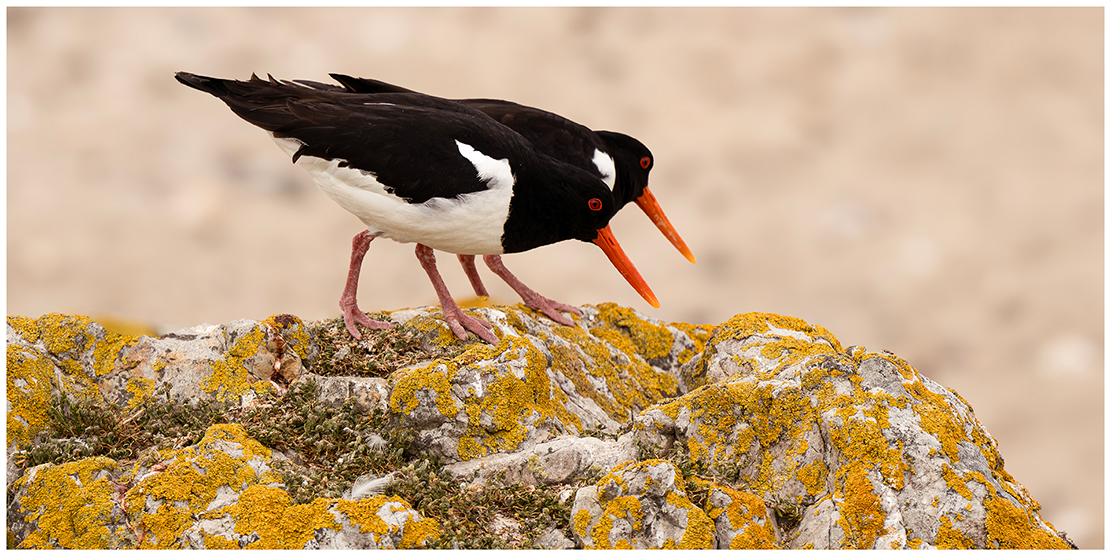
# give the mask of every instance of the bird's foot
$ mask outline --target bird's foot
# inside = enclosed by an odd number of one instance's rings
[[[488,267],[506,282],[515,291],[519,294],[526,306],[540,311],[554,321],[567,326],[575,326],[573,320],[558,311],[565,311],[579,316],[583,314],[579,308],[544,297],[527,286],[517,278],[504,265],[499,255],[486,255],[484,261]]]
[[[535,310],[540,311],[553,321],[568,326],[575,326],[574,320],[559,311],[562,311],[576,315],[581,317],[582,313],[578,307],[552,300],[532,291],[530,295],[521,295],[525,305]]]
[[[366,327],[373,330],[380,329],[387,329],[393,327],[396,323],[379,321],[371,319],[354,304],[347,306],[343,306],[343,315],[346,328],[351,335],[357,340],[362,340],[362,335],[357,328],[356,323],[361,324]]]
[[[493,325],[482,319],[465,314],[457,305],[454,307],[443,307],[445,320],[451,329],[460,340],[466,341],[468,339],[467,330],[471,331],[477,336],[488,343],[493,345],[498,343],[498,339],[492,332]]]

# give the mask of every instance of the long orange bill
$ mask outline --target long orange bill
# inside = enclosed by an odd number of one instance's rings
[[[598,235],[594,241],[605,253],[611,262],[640,295],[654,308],[659,308],[660,305],[655,295],[619,245],[608,226],[598,231]]]
[[[663,212],[656,199],[647,187],[645,187],[641,196],[635,200],[638,205],[672,244],[676,248],[692,263],[696,263],[696,259]]]

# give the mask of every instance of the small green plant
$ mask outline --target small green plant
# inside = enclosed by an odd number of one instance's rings
[[[224,416],[228,404],[212,401],[185,404],[170,401],[167,384],[160,392],[139,401],[133,406],[122,406],[100,400],[72,400],[64,391],[49,409],[49,424],[41,442],[29,449],[14,454],[14,462],[21,467],[30,467],[44,463],[60,464],[94,456],[103,456],[125,462],[135,460],[143,450],[153,447],[180,447],[197,442],[210,425],[227,422]]]
[[[560,502],[559,488],[554,486],[530,486],[506,482],[503,474],[497,474],[481,485],[468,485],[452,477],[435,458],[421,458],[398,472],[394,483],[387,489],[387,493],[395,494],[408,501],[424,516],[436,519],[441,525],[441,535],[431,541],[429,548],[454,549],[499,549],[540,548],[535,543],[542,533],[551,528],[570,530],[570,502]],[[520,526],[516,533],[499,535],[492,526],[497,515],[511,519]]]
[[[355,340],[347,331],[341,318],[308,323],[308,331],[320,351],[312,368],[312,372],[325,376],[349,376],[384,377],[396,370],[414,364],[442,357],[452,358],[468,346],[460,343],[440,347],[428,339],[430,334],[414,327],[403,324],[377,330],[362,329],[363,340]],[[384,313],[370,315],[372,319],[388,321],[390,317]]]

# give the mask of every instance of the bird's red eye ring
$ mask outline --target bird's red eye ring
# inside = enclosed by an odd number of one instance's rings
[[[588,207],[593,211],[599,211],[603,208],[603,204],[601,200],[597,198],[593,198],[588,201]]]
[[[640,159],[640,166],[644,169],[648,169],[651,164],[651,157],[645,156]]]

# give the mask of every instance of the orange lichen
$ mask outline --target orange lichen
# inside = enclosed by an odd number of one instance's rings
[[[634,310],[607,302],[596,306],[601,324],[590,329],[591,334],[608,342],[631,356],[636,355],[646,360],[666,356],[671,350],[674,339],[672,333],[663,326],[652,324],[637,316]]]
[[[20,544],[18,548],[109,549],[111,513],[115,505],[112,499],[114,491],[106,473],[116,468],[116,463],[108,458],[98,457],[58,465],[46,465],[18,479],[12,487],[17,490],[26,485],[28,493],[18,499],[25,514],[25,521],[35,523],[36,527]]]
[[[845,548],[872,549],[878,537],[882,536],[886,531],[883,525],[885,515],[880,506],[880,499],[875,493],[864,469],[858,464],[854,464],[850,470],[846,472],[843,486],[844,500],[839,509],[839,516],[837,523],[845,533]]]

